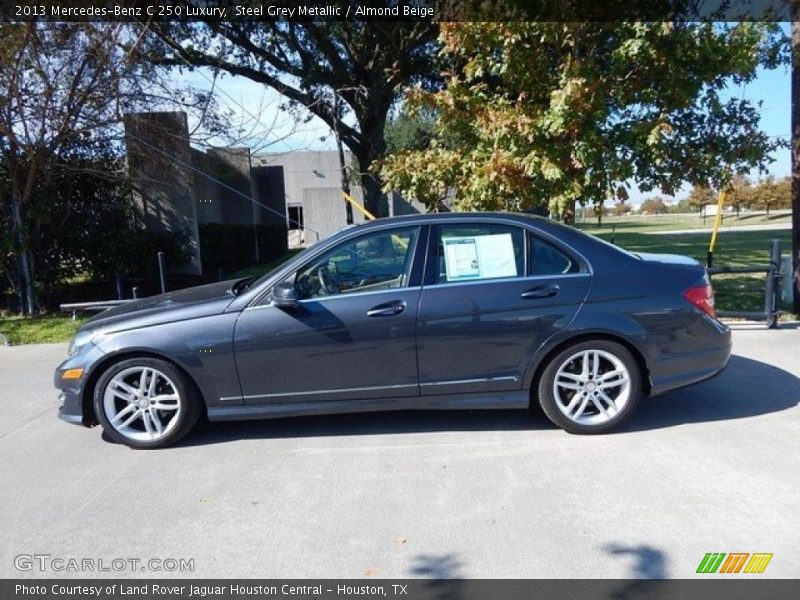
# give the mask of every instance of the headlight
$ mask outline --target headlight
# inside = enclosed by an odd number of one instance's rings
[[[69,357],[77,354],[80,350],[99,336],[101,332],[97,330],[87,330],[85,331],[79,331],[72,339],[69,345],[68,351]]]

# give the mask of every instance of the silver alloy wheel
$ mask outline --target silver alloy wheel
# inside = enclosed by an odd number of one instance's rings
[[[177,425],[182,408],[182,400],[174,383],[163,372],[151,367],[130,367],[119,372],[111,379],[104,390],[103,405],[107,420],[115,430],[128,439],[140,441],[157,441],[169,434]]]
[[[568,357],[558,368],[553,383],[553,395],[557,406],[562,413],[573,422],[585,425],[597,425],[608,422],[621,412],[630,399],[631,393],[631,376],[625,364],[615,355],[604,350],[590,350],[580,351]]]

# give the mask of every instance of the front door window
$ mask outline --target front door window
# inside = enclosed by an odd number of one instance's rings
[[[407,287],[410,275],[419,227],[406,228],[372,233],[344,243],[302,268],[296,275],[295,284],[302,299],[306,299],[361,292],[387,290]]]

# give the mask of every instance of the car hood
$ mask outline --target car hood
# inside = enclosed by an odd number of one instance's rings
[[[223,312],[235,297],[232,287],[236,280],[232,280],[188,288],[137,300],[106,310],[90,318],[81,328],[111,331],[147,326],[217,314]]]
[[[673,265],[693,266],[695,267],[702,266],[700,262],[693,258],[687,256],[674,254],[651,253],[639,252],[634,252],[633,254],[642,260],[648,262],[654,262]]]

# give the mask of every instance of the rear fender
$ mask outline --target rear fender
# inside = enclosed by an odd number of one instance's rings
[[[595,338],[617,341],[630,349],[642,368],[645,387],[649,389],[647,362],[647,335],[643,327],[635,320],[620,314],[599,310],[596,305],[584,304],[579,310],[572,323],[554,334],[541,345],[534,354],[524,374],[523,383],[524,388],[531,389],[541,371],[555,352],[568,345]]]

